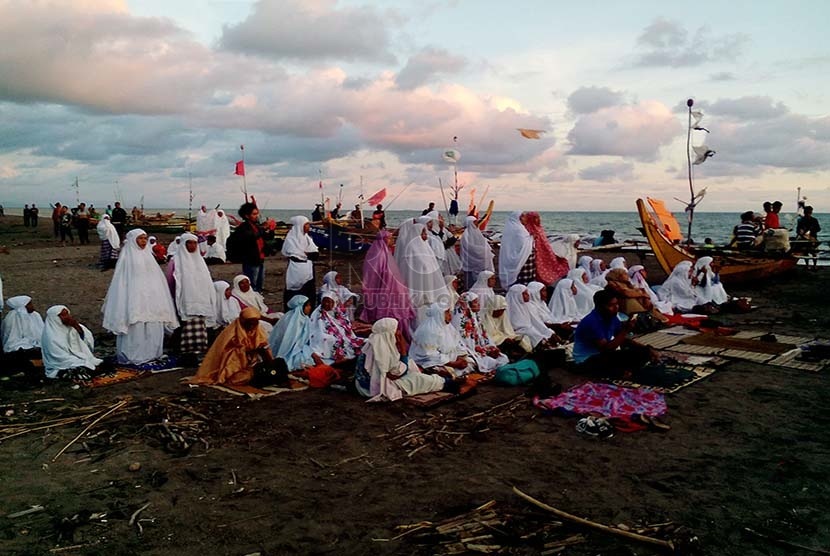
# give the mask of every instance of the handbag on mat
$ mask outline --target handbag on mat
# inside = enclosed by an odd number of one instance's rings
[[[258,388],[262,388],[266,386],[283,385],[288,385],[288,369],[285,360],[281,358],[277,358],[267,362],[261,362],[256,365],[253,370],[253,376],[249,384],[253,387]]]

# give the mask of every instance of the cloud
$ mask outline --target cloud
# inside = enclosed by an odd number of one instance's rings
[[[78,3],[68,2],[0,2],[0,32],[4,43],[0,53],[0,98],[17,102],[52,102],[73,104],[104,112],[172,113],[190,104],[228,78],[215,71],[217,61],[210,51],[196,42],[185,32],[166,19],[134,17],[125,12],[121,3],[87,1]]]
[[[621,161],[615,161],[600,164],[590,167],[582,169],[579,173],[579,178],[585,180],[603,182],[630,180],[634,180],[634,164]]]
[[[760,120],[776,118],[786,114],[790,111],[783,102],[776,102],[769,96],[745,96],[740,98],[728,99],[719,99],[715,102],[709,103],[704,101],[696,104],[700,109],[713,116],[723,116],[743,120]],[[686,110],[684,102],[682,111]]]
[[[396,77],[396,84],[402,89],[413,89],[434,81],[440,76],[458,73],[468,64],[466,58],[453,55],[445,50],[428,47],[409,58],[408,62]]]
[[[220,44],[225,49],[266,56],[278,59],[367,61],[372,62],[394,62],[395,58],[391,53],[387,25],[393,19],[370,6],[338,7],[337,0],[260,0],[246,19],[239,24],[224,27]]]
[[[581,87],[570,94],[567,100],[568,108],[575,114],[586,114],[591,113],[603,108],[616,105],[621,104],[623,100],[623,93],[606,87],[601,87],[591,86],[589,87]]]
[[[657,18],[643,30],[637,40],[637,49],[640,51],[635,62],[635,66],[652,67],[657,66],[680,67],[698,66],[706,63],[722,61],[733,61],[740,56],[749,39],[746,34],[736,33],[713,36],[710,29],[706,26],[700,27],[691,35],[680,23],[662,18]]]
[[[734,81],[737,80],[736,76],[730,72],[717,72],[709,76],[709,81],[718,82]]]
[[[656,101],[643,101],[636,104],[608,107],[580,116],[568,134],[568,139],[571,145],[569,154],[582,155],[612,155],[630,157],[643,161],[651,161],[656,160],[660,147],[668,144],[682,132],[681,126],[676,117],[666,105]]]

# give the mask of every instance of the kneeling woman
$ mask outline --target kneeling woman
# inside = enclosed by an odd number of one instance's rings
[[[242,310],[239,317],[220,334],[208,351],[196,374],[190,381],[196,384],[225,384],[237,386],[249,384],[254,375],[254,369],[258,364],[271,362],[273,358],[268,347],[268,341],[265,333],[259,325],[261,315],[255,308],[249,307]]]
[[[452,325],[452,313],[450,309],[445,309],[440,303],[434,303],[427,308],[424,321],[420,324],[413,335],[413,343],[410,354],[417,364],[426,370],[446,376],[462,376],[476,370],[475,359],[463,343],[458,332]]]
[[[369,392],[356,376],[356,386],[362,394],[373,397],[369,401],[395,401],[403,397],[444,390],[454,390],[454,381],[435,375],[422,373],[416,364],[408,355],[408,347],[402,333],[398,328],[398,322],[392,318],[383,318],[373,324],[372,332],[367,341],[364,351],[366,357],[364,367],[369,379]]]
[[[506,313],[507,303],[504,297],[496,294],[482,321],[490,339],[504,353],[512,360],[520,359],[534,350],[529,338],[515,332]]]
[[[62,305],[57,305],[48,309],[41,342],[42,355],[46,378],[66,378],[82,380],[88,380],[102,361],[93,355],[94,341],[93,336],[89,329],[72,317],[68,308]]]

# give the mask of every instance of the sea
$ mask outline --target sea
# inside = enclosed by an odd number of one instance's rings
[[[546,211],[539,212],[542,224],[550,238],[572,234],[578,234],[586,243],[599,236],[602,230],[614,230],[616,241],[621,242],[628,240],[645,241],[638,229],[641,225],[637,212],[580,212]],[[739,213],[729,212],[697,212],[694,217],[692,236],[696,242],[703,242],[705,238],[711,238],[716,245],[725,244],[730,241],[733,227],[740,223]],[[291,217],[300,214],[311,217],[311,210],[304,212],[299,209],[265,209],[261,211],[264,218],[272,218],[277,221],[288,222]],[[421,211],[407,210],[391,210],[386,212],[387,226],[395,228],[406,219],[421,216]],[[497,234],[501,231],[506,220],[510,213],[506,211],[494,211],[488,228]],[[161,213],[166,214],[174,212],[180,216],[187,216],[188,208],[145,208],[145,214]],[[781,213],[780,218],[782,226],[794,229],[797,215]],[[674,213],[685,237],[688,222],[685,213]],[[830,214],[815,214],[814,216],[830,231]],[[6,208],[6,214],[22,215],[22,208]],[[455,222],[463,226],[464,217],[460,214]],[[50,216],[47,210],[41,209],[41,218]],[[369,217],[372,212],[367,212],[364,216]],[[449,222],[455,221],[449,216]]]

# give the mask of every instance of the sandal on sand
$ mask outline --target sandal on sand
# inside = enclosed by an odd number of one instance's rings
[[[656,417],[652,417],[647,415],[641,414],[637,414],[633,416],[633,420],[640,423],[647,425],[650,429],[663,432],[671,430],[671,426]]]

